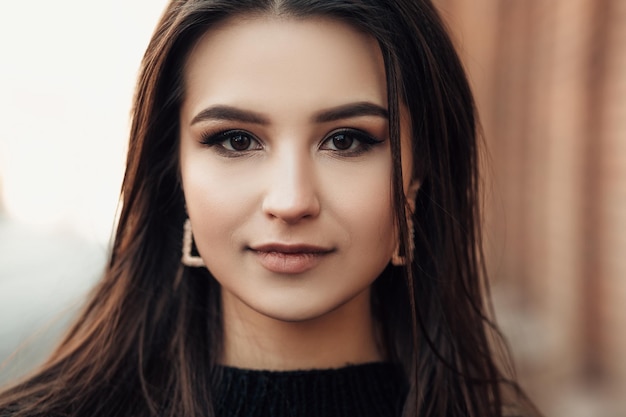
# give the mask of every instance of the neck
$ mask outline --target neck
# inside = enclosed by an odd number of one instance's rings
[[[383,360],[383,355],[377,340],[374,321],[371,313],[370,293],[368,289],[340,307],[319,317],[300,321],[285,321],[264,315],[231,299],[232,295],[223,292],[224,348],[221,364],[234,367],[253,369],[284,370],[338,368],[349,364],[367,363]]]

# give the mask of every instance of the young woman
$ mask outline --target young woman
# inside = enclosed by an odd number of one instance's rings
[[[508,404],[525,404],[516,384],[501,372],[497,331],[488,317],[479,230],[476,125],[473,100],[461,65],[433,5],[428,0],[172,0],[159,24],[144,57],[135,100],[121,214],[107,270],[80,318],[45,365],[31,377],[0,394],[1,416],[502,416]]]

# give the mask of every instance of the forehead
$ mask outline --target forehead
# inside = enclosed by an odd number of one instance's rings
[[[302,19],[265,16],[231,18],[212,28],[200,38],[190,53],[184,69],[185,97],[184,106],[188,111],[217,102],[221,104],[237,104],[271,109],[282,104],[294,110],[301,107],[323,107],[349,101],[370,101],[386,107],[387,95],[384,65],[380,49],[375,39],[343,22],[327,18],[312,18]]]

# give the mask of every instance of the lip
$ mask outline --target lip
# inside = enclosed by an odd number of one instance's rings
[[[319,246],[304,244],[289,244],[271,243],[267,244],[257,245],[249,248],[264,268],[272,272],[282,274],[299,274],[307,271],[315,267],[328,255],[334,251],[333,249]]]

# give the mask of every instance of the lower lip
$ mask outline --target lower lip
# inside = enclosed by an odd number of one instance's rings
[[[274,273],[287,274],[299,274],[307,271],[318,265],[327,253],[294,253],[272,252],[262,252],[256,251],[255,253],[261,264],[264,268]]]

